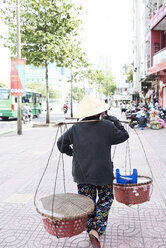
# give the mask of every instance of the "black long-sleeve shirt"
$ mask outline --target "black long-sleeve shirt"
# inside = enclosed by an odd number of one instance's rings
[[[61,152],[73,157],[72,168],[72,174],[75,182],[79,184],[85,183],[84,184],[102,185],[112,184],[113,180],[113,171],[111,159],[111,145],[119,144],[127,140],[129,136],[127,132],[121,124],[120,121],[116,121],[116,126],[110,121],[108,115],[108,120],[99,121],[97,122],[81,123],[75,124],[69,129],[58,139],[57,146]]]

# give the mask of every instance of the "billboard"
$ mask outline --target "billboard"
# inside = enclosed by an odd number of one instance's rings
[[[26,59],[12,59],[11,62],[11,95],[16,96],[20,96],[24,95],[25,89],[25,69]]]

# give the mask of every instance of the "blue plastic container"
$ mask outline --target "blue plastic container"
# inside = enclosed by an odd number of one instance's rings
[[[116,169],[116,182],[120,184],[124,184],[137,183],[137,179],[138,175],[137,173],[137,169],[133,169],[133,174],[128,176],[126,175],[120,175],[120,173],[119,169]]]

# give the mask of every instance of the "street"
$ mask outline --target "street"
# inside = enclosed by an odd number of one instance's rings
[[[12,130],[16,130],[17,128],[17,119],[15,118],[10,118],[6,121],[3,121],[0,117],[0,133],[2,132],[6,132]],[[57,113],[57,112],[50,111],[50,121],[53,122],[54,122],[60,119],[63,119],[70,116],[70,112],[69,112],[66,114],[65,114],[62,112]],[[33,118],[32,124],[33,123],[45,123],[46,121],[46,112],[44,111],[43,110],[42,114],[40,114],[38,118]],[[22,129],[26,128],[28,124],[22,124]]]
[[[20,248],[51,248],[55,247],[60,248],[65,247],[90,248],[89,238],[86,232],[70,238],[63,238],[59,239],[47,233],[43,226],[42,217],[37,213],[33,204],[33,199],[38,183],[45,168],[54,142],[57,128],[49,127],[40,127],[33,128],[29,127],[23,131],[23,135],[17,135],[15,131],[0,136],[0,165],[0,172],[1,176],[0,181],[0,216],[1,220],[0,229],[0,247],[4,248],[9,247]],[[150,201],[129,207],[114,200],[114,202],[110,212],[108,226],[105,234],[101,239],[102,248],[157,248],[166,247],[166,193],[165,189],[166,185],[166,172],[165,168],[166,162],[166,158],[165,154],[166,148],[166,129],[155,130],[149,129],[141,130],[128,128],[130,137],[128,154],[130,158],[125,163],[126,149],[126,142],[116,146],[115,154],[113,159],[114,163],[114,169],[119,168],[121,173],[124,174],[125,170],[130,171],[130,159],[131,161],[131,168],[137,168],[139,175],[150,176],[153,180],[153,186]],[[56,145],[45,175],[41,183],[37,197],[37,200],[46,195],[52,194],[59,155]],[[76,185],[73,181],[71,174],[71,157],[64,156],[65,170],[65,179],[64,181],[62,163],[60,165],[57,182],[56,193],[64,193],[64,183],[68,192],[73,193],[77,192]],[[111,109],[108,113],[116,116],[121,120],[125,119],[125,116],[120,114],[120,109]],[[113,155],[115,147],[112,147],[112,155]],[[142,144],[145,151],[146,157],[142,148]]]

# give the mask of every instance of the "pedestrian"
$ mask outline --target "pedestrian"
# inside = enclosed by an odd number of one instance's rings
[[[99,237],[105,233],[109,211],[113,202],[113,164],[111,160],[111,146],[117,144],[121,143],[128,139],[129,137],[128,133],[120,122],[116,117],[107,115],[105,120],[100,120],[100,114],[109,109],[109,105],[94,98],[89,95],[85,96],[80,104],[75,117],[87,123],[77,123],[71,126],[58,140],[57,144],[58,148],[61,152],[73,157],[72,164],[72,175],[75,183],[77,183],[78,193],[89,197],[95,202],[95,211],[88,216],[87,231],[89,233],[89,237],[93,247],[101,247],[100,244]],[[98,194],[98,200],[96,199]]]
[[[147,118],[145,113],[142,113],[139,119],[138,124],[139,124],[139,128],[140,130],[144,130],[144,129],[147,125]]]
[[[127,111],[126,110],[126,104],[123,102],[121,106],[121,113],[125,112],[124,113]]]
[[[121,113],[122,115],[122,102],[120,102],[120,107]]]

